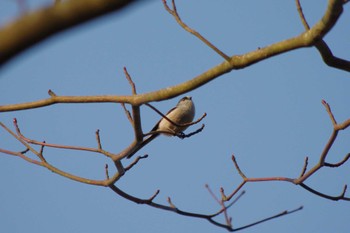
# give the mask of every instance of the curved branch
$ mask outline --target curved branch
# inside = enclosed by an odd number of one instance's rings
[[[16,20],[0,29],[0,67],[17,55],[25,50],[57,33],[88,21],[100,16],[123,9],[126,6],[137,0],[75,0],[73,1],[63,1],[58,4],[54,4],[45,8],[40,9],[36,11],[27,13]]]
[[[221,210],[214,214],[209,214],[209,215],[190,212],[181,210],[175,206],[169,197],[168,200],[169,206],[160,204],[153,202],[154,198],[160,193],[158,189],[155,194],[151,197],[147,199],[141,199],[131,195],[123,191],[116,186],[112,184],[108,187],[115,192],[115,193],[124,198],[138,204],[143,204],[159,209],[176,213],[177,214],[189,217],[204,219],[217,226],[226,229],[231,232],[237,231],[251,227],[273,219],[293,213],[302,209],[302,207],[289,211],[284,211],[276,215],[266,218],[244,226],[238,228],[234,228],[230,225],[224,224],[212,219],[227,210],[236,200],[235,200],[227,206],[224,206]]]
[[[165,8],[175,19],[180,26],[188,32],[192,34],[198,38],[204,43],[212,49],[222,57],[226,60],[229,61],[230,59],[230,57],[220,50],[218,48],[205,38],[199,33],[190,27],[182,21],[177,11],[176,7],[175,0],[172,0],[172,9],[168,6],[166,0],[162,0]]]
[[[96,138],[98,146],[98,148],[91,148],[89,147],[75,146],[58,144],[48,143],[44,141],[43,142],[27,138],[22,134],[18,125],[18,124],[16,117],[13,121],[16,131],[17,135],[20,140],[30,144],[37,145],[39,145],[43,147],[48,147],[60,149],[72,150],[76,150],[92,152],[102,154],[108,157],[113,158],[117,156],[117,155],[102,149],[99,133],[99,130],[96,131]]]
[[[2,149],[0,149],[0,152],[3,153],[15,156],[17,156],[33,164],[44,167],[53,172],[57,174],[67,178],[75,181],[92,185],[103,186],[107,186],[111,184],[116,182],[121,176],[121,174],[117,172],[113,175],[113,177],[103,180],[95,180],[82,177],[66,172],[52,165],[45,160],[42,153],[44,145],[42,145],[40,152],[37,151],[19,136],[7,127],[2,123],[0,121],[0,126],[3,128],[17,140],[23,145],[25,146],[26,150],[22,152],[15,152]],[[24,154],[28,152],[30,152],[29,151],[36,155],[40,160],[36,160],[29,157]]]
[[[328,66],[340,69],[347,71],[350,71],[350,61],[343,59],[334,56],[331,50],[323,39],[322,39],[316,43],[315,46],[319,52],[322,57],[323,60]],[[310,30],[310,27],[303,13],[302,6],[301,8],[300,0],[296,0],[297,10],[301,19],[303,25],[306,30]],[[344,0],[344,4],[346,3]]]
[[[333,131],[322,152],[320,155],[319,162],[313,167],[307,171],[308,157],[306,157],[302,171],[298,178],[278,177],[249,178],[243,173],[238,164],[234,155],[232,155],[232,160],[234,164],[236,169],[243,180],[232,192],[229,196],[225,196],[225,200],[227,201],[237,194],[237,193],[246,183],[251,182],[281,181],[292,183],[300,186],[306,190],[316,195],[327,199],[336,201],[341,200],[350,201],[350,197],[345,197],[345,193],[347,188],[346,184],[341,195],[335,196],[331,196],[320,192],[313,189],[305,184],[304,182],[313,175],[319,170],[324,167],[337,167],[341,166],[350,159],[350,152],[339,162],[334,164],[325,162],[330,150],[334,143],[338,135],[338,131],[346,129],[350,124],[350,119],[347,120],[340,124],[338,124],[334,116],[328,103],[324,100],[322,100],[322,104],[324,105],[333,125]]]
[[[347,189],[347,186],[345,185],[343,190],[341,194],[337,196],[331,196],[320,192],[315,190],[303,183],[300,183],[299,185],[306,190],[316,195],[324,198],[327,199],[335,201],[343,200],[350,201],[350,198],[346,197],[345,198],[345,193]]]
[[[148,102],[157,101],[172,98],[195,89],[207,83],[224,74],[237,69],[241,69],[274,56],[293,50],[300,48],[312,46],[329,32],[338,20],[343,10],[343,0],[330,0],[326,11],[321,20],[317,23],[308,31],[303,33],[296,37],[288,39],[254,51],[241,55],[232,56],[229,62],[226,61],[216,66],[192,79],[177,85],[160,90],[136,96],[134,104],[142,104]]]
[[[328,6],[327,10],[321,20],[309,30],[296,37],[288,39],[254,51],[241,55],[232,56],[229,62],[226,61],[214,67],[192,79],[174,86],[147,93],[129,96],[51,96],[51,98],[27,103],[0,106],[0,112],[22,110],[26,109],[42,107],[58,103],[90,103],[103,102],[128,103],[134,106],[139,106],[146,103],[154,101],[159,101],[172,98],[200,87],[222,75],[236,69],[241,69],[279,54],[300,48],[312,46],[325,36],[326,33],[334,26],[341,14],[343,9],[343,0],[330,0]]]

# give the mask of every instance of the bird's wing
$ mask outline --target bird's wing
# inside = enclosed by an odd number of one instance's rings
[[[160,122],[162,121],[163,117],[162,117],[152,129],[151,131],[156,131],[158,128]],[[164,115],[166,116],[176,108],[177,107],[175,107],[171,109],[167,112],[168,113]]]

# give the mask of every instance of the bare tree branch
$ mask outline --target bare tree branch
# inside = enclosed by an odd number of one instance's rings
[[[243,180],[232,192],[229,196],[226,197],[226,200],[230,200],[246,183],[251,182],[281,181],[285,182],[289,182],[300,186],[306,190],[314,194],[327,199],[337,201],[339,200],[350,201],[350,197],[345,197],[345,194],[347,186],[345,184],[342,194],[337,196],[332,196],[324,194],[309,187],[304,182],[313,175],[320,169],[324,167],[338,167],[344,164],[350,158],[350,154],[347,154],[340,162],[333,164],[325,162],[330,150],[333,145],[335,141],[339,131],[347,128],[350,124],[350,119],[347,120],[340,124],[337,123],[329,105],[326,101],[322,100],[322,104],[324,105],[329,116],[332,122],[334,129],[320,156],[319,161],[316,165],[307,171],[308,158],[305,159],[304,165],[301,174],[298,178],[278,177],[249,178],[244,174],[238,164],[234,155],[232,155],[232,160],[234,164],[236,169]]]
[[[323,60],[328,66],[332,67],[346,71],[350,72],[350,61],[343,59],[334,56],[331,50],[323,39],[322,39],[317,42],[316,42],[315,46],[318,50]],[[310,28],[309,24],[308,24],[303,12],[300,2],[300,0],[295,0],[296,2],[298,12],[305,30],[309,30]],[[344,1],[344,5],[346,2],[348,1]]]
[[[299,0],[296,0],[297,10],[306,31],[297,36],[242,55],[228,56],[196,31],[182,21],[176,8],[175,0],[172,0],[172,9],[168,5],[166,0],[162,0],[165,8],[183,29],[194,35],[226,60],[225,61],[192,79],[174,86],[149,93],[137,94],[136,86],[126,68],[124,67],[125,76],[131,87],[132,95],[128,96],[107,95],[101,96],[60,96],[49,90],[49,98],[26,103],[13,104],[0,106],[0,112],[15,111],[42,107],[62,103],[97,103],[108,102],[121,104],[127,117],[133,128],[135,137],[132,143],[120,153],[116,154],[103,150],[99,130],[96,131],[97,148],[93,148],[55,144],[29,139],[22,134],[16,120],[14,120],[15,132],[0,122],[0,126],[24,146],[24,150],[20,152],[7,150],[0,148],[0,153],[19,157],[29,162],[46,168],[55,173],[72,180],[92,185],[107,186],[120,196],[135,203],[146,205],[185,216],[204,219],[215,225],[230,231],[238,231],[301,210],[302,206],[290,211],[286,211],[241,227],[233,228],[232,219],[226,211],[244,194],[244,190],[238,194],[245,184],[249,182],[281,181],[295,184],[318,196],[335,201],[341,200],[350,201],[350,197],[346,197],[347,184],[345,185],[340,195],[332,196],[320,192],[306,185],[305,181],[323,167],[340,167],[350,159],[350,153],[337,163],[326,163],[327,156],[337,137],[340,130],[346,129],[350,124],[350,119],[338,124],[327,102],[322,101],[333,125],[333,131],[320,156],[318,163],[308,170],[308,156],[305,160],[299,178],[275,177],[252,178],[246,176],[239,166],[233,154],[232,161],[242,179],[241,183],[227,196],[223,188],[220,189],[221,198],[217,197],[207,184],[206,186],[215,201],[219,204],[220,208],[216,213],[208,215],[184,211],[178,208],[170,198],[167,199],[168,205],[159,204],[154,201],[160,192],[158,189],[149,199],[141,199],[124,192],[114,184],[141,160],[147,158],[147,155],[138,157],[125,168],[121,162],[129,153],[140,149],[145,136],[156,132],[143,133],[142,127],[140,107],[143,104],[147,105],[171,123],[178,126],[187,126],[199,123],[206,115],[193,122],[180,125],[173,122],[148,102],[169,99],[197,88],[234,69],[241,69],[279,54],[294,50],[299,48],[315,46],[319,51],[326,64],[350,72],[350,62],[336,57],[332,53],[327,44],[323,41],[323,37],[332,29],[342,13],[344,4],[348,2],[347,0],[329,0],[327,9],[322,18],[311,29],[303,13]],[[121,9],[134,1],[130,0],[76,0],[74,1],[56,1],[53,5],[22,16],[15,21],[0,29],[0,67],[23,51],[57,33],[102,15]],[[57,168],[48,162],[44,156],[45,147],[93,152],[103,154],[113,161],[117,171],[110,177],[107,163],[104,169],[106,180],[89,179],[71,174]],[[181,138],[189,137],[202,131],[204,127],[204,123],[201,128],[188,134],[174,134]],[[224,223],[214,220],[219,214],[225,218]],[[128,111],[125,104],[131,104],[132,113]],[[32,153],[38,158],[32,159],[26,153]]]
[[[58,4],[54,4],[38,10],[24,14],[13,22],[0,29],[0,67],[23,51],[44,40],[60,32],[93,19],[122,9],[136,0],[75,0],[73,1],[63,1]]]
[[[192,34],[198,38],[222,57],[227,61],[230,61],[230,57],[220,50],[214,45],[205,38],[199,33],[193,29],[191,28],[182,21],[177,11],[175,3],[175,0],[172,0],[172,9],[168,6],[166,0],[162,0],[165,8],[175,19],[180,26],[188,32]]]
[[[240,227],[236,228],[232,228],[232,226],[225,224],[219,222],[213,219],[215,217],[227,210],[227,208],[231,207],[233,203],[235,203],[242,194],[236,199],[231,203],[223,208],[218,212],[214,214],[204,215],[206,214],[200,214],[192,212],[184,211],[176,207],[173,203],[170,197],[168,197],[167,201],[169,205],[160,204],[153,202],[154,198],[160,193],[158,189],[155,194],[150,198],[146,199],[141,199],[131,195],[125,192],[120,189],[115,185],[108,186],[117,194],[122,197],[135,203],[147,205],[155,208],[167,211],[173,212],[177,214],[189,217],[204,219],[208,221],[214,225],[225,229],[231,232],[242,230],[273,219],[287,215],[293,213],[302,209],[302,207],[289,211],[284,211],[278,214],[250,224]]]
[[[45,142],[38,141],[25,137],[21,132],[18,125],[17,119],[15,118],[13,122],[19,139],[27,143],[34,144],[32,145],[37,145],[49,147],[61,149],[73,150],[77,150],[90,152],[99,153],[111,158],[113,158],[117,156],[117,155],[104,150],[102,148],[100,140],[99,131],[100,130],[96,131],[96,136],[98,147],[99,148],[93,148],[77,146],[65,145],[48,143],[44,141]]]
[[[110,179],[102,180],[95,180],[78,176],[64,171],[52,165],[45,160],[42,153],[44,146],[50,146],[44,142],[39,142],[41,143],[35,141],[29,140],[30,142],[28,144],[21,134],[17,135],[0,121],[0,126],[16,139],[23,145],[27,148],[22,152],[15,152],[7,150],[1,149],[0,148],[0,152],[10,155],[17,156],[33,164],[38,165],[44,167],[57,174],[75,181],[92,185],[103,186],[107,186],[117,181],[121,176],[117,171]],[[41,160],[39,161],[31,158],[25,155],[29,150]],[[41,145],[39,152],[33,148],[30,144],[36,144]],[[14,120],[14,124],[18,124],[15,122]]]
[[[52,96],[47,99],[25,103],[0,106],[0,112],[24,110],[27,109],[37,108],[59,103],[95,103],[100,102],[123,103],[128,103],[133,106],[137,106],[154,101],[158,101],[172,98],[195,89],[234,69],[241,69],[279,54],[300,48],[313,46],[328,33],[335,24],[343,11],[343,0],[329,0],[327,9],[322,19],[307,31],[296,37],[285,40],[243,55],[236,55],[231,57],[229,62],[226,61],[216,66],[192,79],[174,86],[147,93],[130,96]],[[0,33],[0,40],[1,38],[1,31]]]
[[[135,84],[132,79],[127,70],[125,66],[124,69],[124,71],[126,78],[128,81],[132,89],[132,93],[133,95],[137,95],[137,93]]]

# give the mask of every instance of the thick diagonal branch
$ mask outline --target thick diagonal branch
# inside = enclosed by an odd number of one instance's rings
[[[0,29],[0,67],[14,57],[25,50],[42,41],[62,31],[83,23],[103,15],[123,9],[123,8],[136,0],[76,0],[72,1],[65,1],[31,12],[24,14],[19,18]]]

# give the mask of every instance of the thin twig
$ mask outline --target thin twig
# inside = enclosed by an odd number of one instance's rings
[[[224,207],[226,208],[223,208],[216,213],[211,215],[211,217],[215,217],[222,213],[224,211],[226,210],[224,209],[228,209],[235,204],[245,193],[245,191],[242,191],[238,196],[226,206]]]
[[[322,103],[326,109],[327,112],[332,122],[333,126],[337,125],[337,121],[336,121],[334,116],[332,112],[329,104],[324,100],[322,100]]]
[[[308,157],[305,157],[304,164],[304,165],[302,169],[302,171],[299,177],[302,177],[305,173],[307,169],[308,163]]]
[[[234,155],[232,155],[232,160],[234,164],[236,169],[242,178],[244,180],[232,192],[228,197],[227,195],[227,200],[230,200],[246,183],[251,182],[281,181],[285,182],[289,182],[300,186],[306,190],[316,195],[327,199],[336,201],[341,200],[350,201],[350,197],[345,197],[345,193],[347,186],[345,186],[343,191],[341,195],[335,196],[331,196],[320,192],[313,189],[305,184],[304,182],[313,175],[319,170],[323,167],[338,167],[342,165],[350,159],[350,153],[345,156],[340,162],[332,164],[325,161],[328,155],[330,150],[334,143],[337,137],[339,130],[342,130],[349,126],[350,119],[347,120],[340,124],[337,124],[337,122],[328,103],[322,99],[322,104],[324,105],[327,112],[330,118],[334,128],[331,135],[322,152],[320,155],[319,162],[313,167],[307,171],[308,161],[308,157],[306,157],[302,171],[298,178],[278,177],[252,178],[248,178],[243,172],[239,166]]]
[[[238,164],[234,155],[233,153],[231,158],[239,174],[243,179],[244,180],[247,178],[245,174],[243,173]]]
[[[126,108],[125,103],[121,103],[121,104],[128,119],[132,126],[134,123],[134,122],[131,115],[129,110]]]
[[[56,167],[45,161],[45,159],[40,161],[33,159],[32,159],[27,156],[26,156],[24,152],[28,152],[29,151],[36,155],[36,156],[40,158],[40,153],[30,146],[30,144],[25,141],[19,136],[14,132],[7,127],[2,123],[0,121],[0,126],[2,127],[23,145],[27,148],[23,153],[7,153],[9,154],[17,156],[27,161],[28,162],[44,167],[53,172],[59,175],[75,181],[92,185],[103,186],[107,186],[117,181],[121,176],[121,174],[117,173],[114,174],[110,179],[106,180],[95,180],[82,177],[69,173],[59,169]],[[2,152],[7,152],[4,150],[0,150]],[[19,128],[15,130],[19,130]]]
[[[348,153],[340,162],[336,163],[329,163],[325,162],[324,165],[325,166],[334,168],[337,167],[342,166],[350,157],[350,153]]]
[[[202,126],[198,129],[194,131],[187,134],[186,134],[182,132],[179,133],[174,136],[176,136],[182,139],[187,138],[199,133],[204,129],[205,125],[203,123]]]
[[[300,206],[300,207],[290,211],[287,211],[287,210],[275,215],[264,219],[253,223],[251,224],[246,225],[242,227],[236,228],[235,231],[237,231],[245,229],[262,223],[270,220],[278,218],[282,216],[288,215],[301,210],[303,209],[303,206]]]
[[[205,186],[215,201],[220,205],[222,209],[222,214],[223,212],[225,220],[227,227],[228,225],[231,229],[232,227],[232,218],[228,216],[227,209],[225,205],[224,206],[224,201],[223,199],[219,200],[219,199],[214,193],[209,186],[209,185],[206,184]]]
[[[126,78],[131,86],[132,90],[132,94],[135,95],[137,95],[135,83],[133,81],[126,68],[127,67],[124,67],[124,71]]]
[[[310,28],[307,22],[302,9],[301,5],[299,0],[296,0],[297,10],[299,14],[300,17],[305,29],[307,30],[311,29]]]
[[[41,161],[46,163],[46,161],[43,155],[44,147],[46,146],[42,145],[38,154],[37,154],[39,158]],[[45,141],[42,142],[45,143]]]
[[[58,96],[50,89],[48,90],[48,94],[52,97]]]
[[[160,192],[159,188],[157,191],[156,189],[156,191],[149,199],[148,198],[149,202],[153,202],[153,200],[157,197]]]
[[[306,190],[316,195],[330,200],[337,201],[341,200],[350,201],[350,198],[348,197],[344,197],[347,186],[345,185],[343,190],[341,194],[337,196],[333,196],[325,194],[315,190],[303,183],[300,183],[299,185]]]
[[[108,164],[105,164],[105,172],[106,178],[108,181],[109,177]]]
[[[100,132],[99,128],[98,131],[97,129],[95,135],[96,133],[96,140],[98,145],[98,149],[101,150],[102,150],[102,146],[99,132]]]
[[[170,197],[168,197],[167,199],[167,203],[168,202],[170,207],[174,209],[178,209],[176,207],[172,202]]]
[[[176,7],[175,2],[176,1],[172,0],[172,9],[168,6],[166,0],[163,0],[163,4],[165,8],[175,19],[180,26],[188,32],[194,35],[217,53],[227,61],[230,61],[231,58],[223,52],[220,50],[205,38],[199,33],[193,29],[191,28],[182,21],[178,13]]]
[[[219,213],[211,214],[207,215],[203,214],[199,214],[191,212],[181,210],[174,205],[170,199],[168,199],[169,205],[164,205],[153,202],[154,197],[158,195],[158,190],[151,198],[145,199],[141,199],[131,195],[123,191],[113,184],[112,183],[109,187],[117,194],[122,197],[135,203],[139,204],[143,204],[159,209],[176,213],[177,214],[189,217],[204,219],[208,221],[216,226],[220,227],[232,232],[248,228],[267,221],[286,215],[293,213],[302,209],[302,206],[297,209],[289,211],[284,211],[278,214],[248,225],[241,227],[235,229],[230,226],[221,223],[213,219],[215,217],[219,215],[224,210],[220,210]],[[226,209],[229,207],[225,207]]]
[[[205,186],[209,193],[215,201],[219,204],[221,204],[221,202],[220,201],[211,189],[207,183]]]
[[[76,150],[92,152],[102,154],[108,157],[112,158],[117,157],[117,155],[110,152],[106,151],[101,148],[92,148],[79,146],[75,146],[58,144],[48,143],[44,141],[44,142],[39,141],[27,138],[22,134],[20,129],[16,118],[14,118],[13,122],[18,136],[20,139],[26,142],[31,144],[49,147],[54,148],[72,150]]]
[[[328,66],[340,69],[347,71],[350,71],[350,61],[343,59],[334,56],[331,50],[327,44],[323,39],[321,39],[315,43],[315,46],[321,55],[323,60]],[[307,31],[311,29],[308,23],[302,10],[302,8],[299,0],[296,0],[296,4],[298,13],[305,30]],[[344,5],[347,1],[348,0],[344,0]]]
[[[125,168],[125,171],[128,171],[129,170],[137,164],[141,159],[145,159],[149,157],[148,156],[147,154],[143,156],[140,156],[136,157],[136,159]]]

